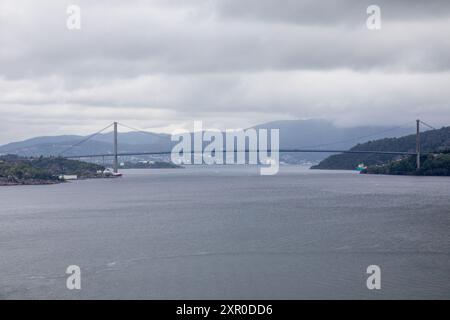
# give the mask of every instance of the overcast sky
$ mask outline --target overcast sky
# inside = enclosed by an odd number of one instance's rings
[[[450,1],[403,1],[231,0],[157,0],[153,1],[77,0],[0,0],[0,144],[37,135],[53,135],[67,133],[86,134],[96,131],[115,120],[153,131],[168,132],[179,127],[190,128],[193,120],[203,120],[208,127],[227,128],[245,127],[272,120],[315,118],[328,119],[341,126],[402,124],[418,117],[435,126],[450,125]],[[66,28],[67,8],[71,3],[81,7],[81,30],[70,30]],[[376,3],[381,9],[381,30],[367,30],[367,6]]]

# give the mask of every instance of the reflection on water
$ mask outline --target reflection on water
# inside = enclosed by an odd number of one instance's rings
[[[0,188],[0,298],[207,298],[301,299],[311,298],[450,298],[450,179],[435,177],[407,177],[359,175],[352,172],[312,171],[299,167],[283,166],[277,176],[259,176],[257,168],[232,166],[212,167],[194,167],[183,169],[147,170],[126,170],[122,179],[80,181],[58,185],[9,187]],[[80,265],[82,272],[82,291],[68,291],[65,286],[65,268],[72,264]],[[366,267],[372,264],[380,265],[382,273],[382,289],[369,291],[366,287]]]

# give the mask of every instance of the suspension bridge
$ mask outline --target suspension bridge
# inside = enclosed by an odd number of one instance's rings
[[[150,132],[134,128],[119,122],[113,122],[104,128],[88,136],[59,153],[58,156],[69,159],[100,158],[113,157],[113,169],[116,174],[118,171],[118,158],[126,156],[160,155],[170,155],[172,151],[163,151],[121,152],[118,151],[118,125],[122,126],[128,129],[134,130],[142,133],[155,134]],[[415,152],[402,152],[397,151],[353,150],[324,149],[308,148],[284,149],[276,150],[280,153],[329,153],[366,154],[400,155],[415,156],[417,169],[420,169],[420,158],[424,153],[421,152],[420,132],[420,125],[422,124],[434,130],[437,129],[419,119],[416,122],[416,148]],[[96,136],[102,133],[113,126],[113,152],[111,153],[88,154],[74,155],[64,155],[69,151],[78,146],[90,140]],[[234,150],[235,153],[240,152],[255,152],[264,151],[271,152],[271,150],[248,150],[238,151]],[[314,147],[325,146],[345,142],[347,141],[337,141],[335,142],[329,143],[316,146]],[[353,139],[351,140],[366,138],[381,133],[381,131],[373,134]],[[189,153],[195,153],[198,151],[192,151]],[[383,130],[382,132],[392,130]],[[391,129],[393,129],[400,127],[399,126]]]

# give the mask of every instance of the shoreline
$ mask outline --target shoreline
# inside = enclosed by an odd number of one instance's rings
[[[118,178],[120,177],[111,176],[95,177],[91,176],[93,177],[81,177],[77,179],[73,180],[37,180],[33,179],[21,181],[5,181],[0,179],[0,187],[15,186],[36,185],[52,185],[65,183],[73,181],[79,181],[95,179],[105,179]]]
[[[66,181],[41,180],[21,181],[4,181],[0,180],[0,187],[5,186],[3,187],[12,186],[16,186],[35,185],[51,185],[58,184],[66,182]]]

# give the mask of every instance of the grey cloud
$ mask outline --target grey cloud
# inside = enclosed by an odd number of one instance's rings
[[[450,1],[373,1],[382,8],[382,30],[369,32],[365,25],[367,7],[372,1],[342,1],[236,0],[76,1],[30,1],[3,0],[0,9],[0,115],[11,124],[3,139],[24,134],[14,131],[14,123],[30,123],[30,135],[50,124],[60,123],[60,130],[89,130],[112,119],[134,119],[147,126],[168,127],[185,124],[194,119],[206,119],[216,126],[245,126],[268,120],[309,117],[327,118],[346,125],[369,121],[373,124],[423,115],[440,125],[450,120],[447,88],[450,82],[450,18]],[[66,6],[75,3],[82,8],[82,28],[79,32],[66,30]]]
[[[332,69],[336,68],[363,69],[381,68],[399,70],[408,69],[425,71],[448,70],[450,66],[450,42],[444,30],[450,30],[450,20],[435,19],[431,20],[411,19],[403,23],[386,21],[379,32],[371,32],[365,28],[365,6],[360,2],[356,5],[344,2],[332,6],[325,4],[319,6],[312,1],[263,1],[258,5],[253,0],[216,2],[198,1],[200,7],[193,7],[194,0],[180,7],[165,5],[157,9],[142,2],[136,7],[110,6],[81,2],[83,27],[80,32],[70,32],[65,27],[64,5],[42,9],[24,9],[27,14],[23,19],[16,20],[13,14],[5,23],[11,30],[1,32],[0,45],[10,51],[0,55],[3,76],[12,78],[29,77],[53,74],[88,77],[133,77],[147,74],[166,73],[257,72],[264,70]],[[358,23],[351,27],[339,25],[339,21],[317,18],[317,12],[324,12],[334,17],[347,17],[346,12],[358,12]],[[311,26],[282,23],[291,20],[278,11],[293,15],[302,20],[303,14],[317,23]],[[230,21],[215,15],[216,11],[228,14],[235,11],[243,15],[236,21]],[[192,18],[192,12],[206,11],[211,13],[200,19]],[[270,15],[280,16],[281,23],[270,23]],[[411,7],[417,9],[413,13],[419,17],[421,11],[411,2],[404,11]],[[259,15],[259,20],[245,19],[247,15]],[[447,13],[447,4],[440,9],[441,14]]]
[[[334,25],[338,24],[351,25],[356,25],[360,24],[361,19],[365,17],[366,8],[370,5],[377,5],[381,8],[383,16],[387,22],[415,20],[432,19],[447,17],[450,15],[450,3],[445,0],[428,1],[418,0],[324,0],[321,1],[313,0],[300,1],[296,0],[249,0],[245,1],[233,0],[216,0],[214,6],[217,14],[225,18],[244,19],[253,19],[268,22],[304,24],[305,25]]]

